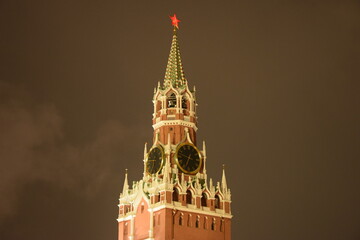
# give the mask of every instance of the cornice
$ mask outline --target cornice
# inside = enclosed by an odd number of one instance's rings
[[[152,125],[154,130],[159,128],[163,126],[174,125],[179,125],[187,127],[189,127],[193,128],[196,132],[198,128],[195,123],[190,122],[182,120],[162,120],[158,122],[157,123]]]
[[[155,212],[165,208],[168,209],[176,210],[193,213],[198,214],[207,215],[215,217],[221,217],[230,219],[234,216],[232,214],[222,213],[210,211],[205,211],[201,209],[196,208],[196,206],[195,205],[187,204],[187,206],[176,206],[172,204],[164,203],[160,204],[162,205],[156,206],[151,206],[148,208]],[[218,211],[225,211],[220,209],[219,209]],[[192,205],[195,208],[191,208]]]

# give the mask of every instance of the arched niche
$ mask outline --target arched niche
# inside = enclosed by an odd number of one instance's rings
[[[187,190],[186,195],[186,203],[188,204],[192,204],[192,194],[190,190]]]
[[[173,92],[169,94],[167,98],[167,108],[175,108],[177,105],[177,101],[176,96],[174,92]]]
[[[178,202],[179,200],[179,190],[176,188],[173,189],[172,197],[173,201],[174,201]]]
[[[218,208],[219,210],[220,206],[220,199],[219,195],[215,195],[215,208]]]
[[[201,206],[206,207],[207,207],[207,196],[205,192],[202,193],[201,202]]]

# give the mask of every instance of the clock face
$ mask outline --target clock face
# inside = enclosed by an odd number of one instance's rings
[[[201,158],[200,153],[197,148],[193,145],[189,144],[181,144],[177,149],[175,157],[177,164],[181,170],[185,173],[192,174],[196,173],[200,170],[201,164]]]
[[[164,152],[162,148],[159,146],[158,146],[151,149],[148,154],[146,165],[146,171],[150,174],[155,174],[161,170],[163,163],[164,156]]]

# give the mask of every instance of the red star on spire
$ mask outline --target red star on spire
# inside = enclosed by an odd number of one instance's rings
[[[178,23],[181,21],[177,19],[176,14],[173,15],[175,16],[169,16],[172,22],[172,25],[178,29],[179,29],[178,24]]]

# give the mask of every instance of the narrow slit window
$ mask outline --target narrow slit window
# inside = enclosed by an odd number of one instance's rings
[[[183,217],[184,216],[180,215],[179,220],[179,225],[182,226],[183,224]]]

